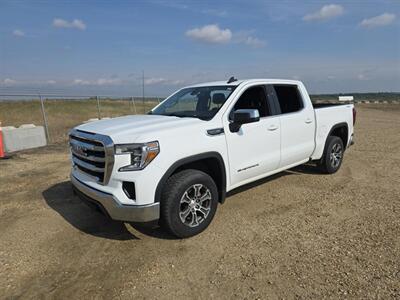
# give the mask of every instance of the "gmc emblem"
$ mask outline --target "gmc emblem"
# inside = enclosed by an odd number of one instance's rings
[[[74,152],[78,154],[79,155],[87,157],[85,156],[87,156],[86,149],[84,147],[74,144],[71,145],[71,146]]]

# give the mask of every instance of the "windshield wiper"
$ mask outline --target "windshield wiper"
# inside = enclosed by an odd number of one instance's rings
[[[186,118],[184,117],[193,118],[199,118],[198,116],[190,115],[183,115],[175,113],[171,113],[169,114],[164,115],[167,116],[173,116],[181,118]]]

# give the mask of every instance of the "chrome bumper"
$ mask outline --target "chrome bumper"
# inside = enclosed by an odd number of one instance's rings
[[[76,190],[78,195],[82,200],[89,201],[101,206],[112,219],[121,221],[130,222],[147,222],[159,219],[160,214],[160,210],[159,203],[155,203],[147,205],[138,205],[134,206],[126,205],[122,205],[116,201],[113,195],[96,190],[88,186],[77,179],[71,174],[70,176],[71,182]]]

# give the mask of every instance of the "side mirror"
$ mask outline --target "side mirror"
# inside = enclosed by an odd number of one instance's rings
[[[232,122],[229,125],[231,133],[232,132],[238,132],[242,125],[245,124],[249,123],[258,122],[260,119],[259,111],[256,109],[239,109],[233,112]]]

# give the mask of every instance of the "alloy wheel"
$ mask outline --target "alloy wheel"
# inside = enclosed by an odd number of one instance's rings
[[[182,223],[190,227],[196,227],[204,221],[210,213],[212,197],[211,192],[205,185],[201,184],[194,184],[187,189],[181,198],[180,203],[179,217]]]
[[[340,164],[341,160],[342,160],[343,152],[342,146],[338,143],[337,143],[332,146],[332,147],[330,155],[330,162],[332,167],[336,169]]]

